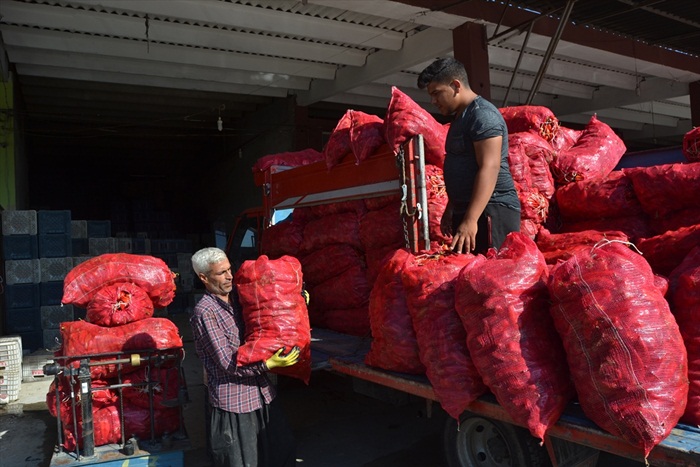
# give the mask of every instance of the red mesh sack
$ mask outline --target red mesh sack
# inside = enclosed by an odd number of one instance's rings
[[[265,229],[262,235],[261,242],[261,252],[270,258],[275,259],[285,255],[294,256],[298,256],[303,239],[303,233],[305,225],[305,221],[298,220],[295,209],[291,219],[286,219]]]
[[[569,366],[582,409],[587,416],[600,427],[638,447],[646,457],[654,446],[666,438],[683,414],[688,393],[687,354],[678,326],[649,266],[642,257],[622,243],[612,242],[579,252],[570,259],[555,266],[551,271],[548,287],[552,301],[551,312],[557,330],[563,341]]]
[[[685,163],[669,164],[640,168],[629,169],[625,170],[632,181],[635,193],[644,211],[654,218],[662,218],[675,211],[688,208],[697,208],[700,197],[700,163]]]
[[[300,347],[300,355],[298,363],[289,367],[273,369],[274,372],[299,379],[308,384],[311,372],[310,331],[309,319],[305,301],[302,295],[302,274],[301,265],[295,257],[285,256],[273,261],[263,254],[258,259],[245,261],[236,273],[234,279],[243,313],[245,328],[244,341],[237,351],[237,365],[245,365],[266,360],[284,346],[287,354],[294,346]]]
[[[449,255],[422,255],[410,261],[405,265],[402,279],[406,294],[407,304],[418,344],[420,361],[426,368],[426,374],[442,407],[451,417],[458,419],[467,406],[487,390],[469,354],[466,342],[466,332],[455,309],[455,283],[460,270],[475,258],[470,254],[451,254]]]
[[[370,349],[365,358],[365,364],[387,370],[412,374],[424,374],[426,370],[420,360],[417,341],[408,309],[406,295],[402,280],[402,276],[405,265],[412,257],[411,253],[403,248],[394,252],[386,261],[379,273],[370,294],[369,309],[369,316],[372,338]]]
[[[370,325],[368,307],[367,305],[349,309],[330,309],[324,310],[324,323],[326,328],[341,333],[361,337],[366,337],[370,335]]]
[[[686,159],[690,162],[700,162],[700,127],[695,127],[684,135],[682,146],[682,152]]]
[[[349,309],[363,307],[367,305],[371,288],[367,280],[366,272],[366,268],[361,265],[355,265],[337,276],[331,278],[313,287],[310,292],[310,300],[317,306],[323,309]]]
[[[151,430],[151,419],[153,422],[153,435],[158,438],[162,436],[166,433],[172,434],[177,432],[180,428],[181,419],[178,408],[168,408],[156,409],[153,414],[153,418],[151,418],[151,414],[149,409],[136,406],[124,405],[124,416],[125,432],[130,435],[135,435],[138,439],[150,440],[152,435]]]
[[[392,87],[392,95],[385,119],[385,140],[394,152],[398,153],[400,146],[418,134],[423,135],[424,141],[425,163],[435,165],[442,168],[444,164],[445,152],[444,146],[448,128],[436,121],[432,115],[396,87]]]
[[[700,207],[696,207],[694,208],[688,208],[673,212],[662,218],[654,219],[654,222],[649,226],[654,230],[646,236],[651,236],[665,233],[669,231],[673,231],[678,230],[683,227],[689,227],[695,225],[700,224]]]
[[[323,153],[326,163],[327,168],[330,169],[340,163],[346,156],[352,152],[350,133],[352,125],[352,110],[347,110],[338,122],[331,134],[324,148]]]
[[[462,269],[457,279],[455,306],[467,332],[467,343],[470,354],[485,383],[514,421],[528,428],[533,436],[543,441],[547,429],[557,421],[574,394],[562,343],[554,328],[547,306],[549,300],[546,282],[549,272],[546,262],[533,241],[522,233],[510,233],[498,251],[487,258],[481,255]]]
[[[390,246],[397,248],[401,247],[404,243],[404,228],[400,211],[400,205],[391,204],[381,209],[370,211],[361,218],[359,228],[359,234],[362,247],[364,251]]]
[[[700,426],[700,246],[694,248],[677,268],[670,274],[670,292],[673,304],[673,312],[680,329],[688,355],[688,373],[690,384],[687,405],[681,421],[694,426]]]
[[[611,240],[627,242],[628,238],[623,232],[617,231],[608,231],[588,230],[565,233],[551,233],[547,228],[541,228],[536,238],[536,242],[538,249],[542,252],[547,264],[555,264],[560,260],[565,260],[574,255],[574,253],[581,249],[589,249],[601,241]]]
[[[61,420],[64,424],[69,422],[72,418],[71,390],[69,378],[60,374],[50,385],[46,398],[47,407],[50,414],[55,418],[59,418],[59,410]],[[97,409],[112,405],[119,401],[116,393],[106,387],[110,384],[105,381],[95,379],[91,381],[91,392],[93,409]],[[73,385],[73,391],[76,396],[76,412],[81,414],[81,398],[80,383],[76,381]],[[58,400],[61,402],[57,408],[57,401],[56,382],[58,379]]]
[[[700,244],[700,224],[688,227],[683,227],[675,231],[671,231],[649,238],[640,239],[636,244],[646,260],[651,266],[655,273],[667,276],[677,267],[681,264],[686,255],[696,246]]]
[[[329,279],[337,276],[354,266],[363,266],[363,261],[359,252],[354,248],[349,245],[339,243],[330,245],[315,251],[300,259],[302,267],[303,275],[306,287],[312,287]]]
[[[275,165],[290,167],[295,167],[307,165],[323,160],[323,153],[311,148],[308,148],[300,151],[285,152],[267,155],[260,158],[255,162],[252,168],[252,172],[262,172]]]
[[[309,221],[304,227],[303,238],[300,248],[300,253],[311,252],[335,243],[340,243],[347,244],[359,250],[362,249],[359,233],[359,226],[360,216],[354,212],[345,212],[343,213],[329,215]]]
[[[93,409],[93,425],[94,447],[117,443],[121,443],[121,429],[119,413],[116,406],[113,405],[101,408]],[[66,421],[63,427],[63,446],[66,451],[75,451],[77,447],[83,449],[83,433],[82,414],[78,411],[78,425],[76,429],[72,419]],[[148,437],[150,439],[150,432]]]
[[[560,125],[554,136],[551,140],[550,143],[555,152],[555,156],[561,151],[567,150],[576,144],[582,133],[582,130],[574,130]]]
[[[549,210],[549,202],[547,198],[535,188],[534,188],[529,191],[525,191],[523,187],[516,183],[516,190],[521,206],[521,219],[530,219],[539,224],[545,223]]]
[[[141,320],[115,327],[103,327],[83,321],[62,322],[60,329],[62,346],[56,354],[60,357],[74,357],[99,354],[112,354],[123,352],[146,350],[162,350],[182,347],[183,345],[177,326],[167,318],[146,318]],[[92,379],[104,379],[116,376],[117,364],[93,365],[90,370]],[[112,356],[91,358],[91,362],[97,362],[107,360],[115,360]],[[127,364],[121,364],[124,372],[132,371],[137,368]],[[79,359],[73,360],[69,359],[59,359],[75,366],[79,366]]]
[[[391,204],[395,205],[397,210],[400,208],[401,197],[400,193],[395,195],[388,195],[369,198],[365,198],[363,201],[368,211],[381,209]]]
[[[102,287],[95,293],[93,299],[88,303],[86,317],[87,321],[93,324],[110,327],[117,326],[152,317],[154,310],[153,302],[143,288],[136,284],[129,282],[117,282]]]
[[[384,122],[382,118],[359,111],[351,111],[350,146],[358,164],[374,154],[382,145],[386,144],[384,136]]]
[[[624,171],[614,171],[602,180],[586,180],[567,184],[557,189],[555,195],[560,215],[565,220],[576,220],[610,218],[638,215],[643,212],[641,206],[635,194],[632,182]]]
[[[559,127],[559,123],[553,112],[548,108],[541,106],[532,106],[525,105],[498,108],[507,125],[508,133],[527,132],[532,132],[542,137],[547,141],[551,141],[556,134]]]
[[[641,239],[654,235],[648,216],[644,214],[637,215],[603,219],[593,219],[565,222],[561,225],[559,233],[572,233],[583,232],[589,230],[594,230],[600,232],[620,232],[630,239],[629,240],[635,243]]]
[[[134,386],[123,387],[122,392],[125,402],[134,406],[142,408],[150,409],[149,385],[151,389],[153,400],[153,408],[160,409],[172,408],[171,404],[178,401],[179,392],[181,383],[180,370],[178,367],[163,368],[159,367],[144,366],[139,369],[123,376],[123,383]]]
[[[429,164],[425,166],[426,174],[426,187],[428,202],[429,237],[432,241],[440,243],[449,241],[452,238],[443,234],[440,226],[442,218],[446,209],[448,201],[444,180],[443,170],[437,166]]]
[[[608,176],[617,165],[626,151],[626,147],[621,138],[606,124],[600,121],[593,115],[575,145],[568,149],[560,151],[549,166],[556,182],[561,185],[582,180],[599,180]]]
[[[85,309],[98,290],[107,285],[119,282],[132,282],[143,288],[152,300],[155,307],[162,308],[171,303],[174,297],[176,288],[174,280],[175,276],[165,262],[161,259],[146,255],[138,255],[123,253],[108,253],[86,260],[71,270],[66,276],[64,280],[62,303],[75,305]]]
[[[509,164],[511,160],[511,151],[521,151],[526,158],[528,166],[527,176],[521,183],[527,182],[527,187],[531,188],[535,188],[546,197],[550,199],[554,193],[555,189],[554,182],[549,166],[554,157],[554,151],[549,143],[543,137],[531,132],[518,132],[520,133],[509,134]]]
[[[367,266],[367,280],[371,287],[374,287],[375,282],[380,271],[384,264],[388,259],[388,257],[394,253],[399,247],[391,246],[392,245],[375,249],[365,250],[365,259]],[[406,247],[403,243],[400,247]]]
[[[352,200],[350,201],[336,202],[316,205],[305,208],[313,219],[321,218],[326,216],[350,212],[360,216],[364,215],[366,213],[367,209],[363,200]]]

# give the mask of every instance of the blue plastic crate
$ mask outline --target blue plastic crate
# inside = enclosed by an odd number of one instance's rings
[[[12,285],[5,285],[5,295],[4,293],[6,310],[13,308],[25,308],[40,307],[40,284],[14,284]]]
[[[111,220],[87,220],[87,234],[88,238],[102,238],[111,237]]]
[[[18,333],[22,340],[22,345],[23,351],[30,353],[40,349],[44,348],[44,334],[42,330],[23,333]]]
[[[72,254],[73,256],[88,255],[89,253],[89,238],[71,238]]]
[[[2,236],[2,257],[6,260],[13,260],[34,259],[38,259],[38,241],[36,235],[14,235],[10,236]]]
[[[56,281],[54,282],[43,282],[40,284],[40,306],[60,305],[63,294],[63,281]]]
[[[70,238],[71,232],[71,210],[41,210],[37,212],[37,226],[39,235],[46,234],[67,234]]]
[[[12,308],[5,311],[5,326],[8,332],[13,334],[18,333],[32,332],[41,331],[41,315],[39,307],[33,307],[29,308]]]
[[[41,328],[44,329],[57,329],[60,327],[60,323],[74,320],[74,309],[72,305],[54,305],[50,306],[40,306]]]
[[[45,234],[39,235],[39,258],[47,258],[66,257],[73,256],[72,251],[72,239],[70,233],[66,234]]]

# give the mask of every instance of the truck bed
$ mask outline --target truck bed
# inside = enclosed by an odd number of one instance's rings
[[[316,327],[312,332],[312,368],[316,370],[323,369],[334,371],[431,400],[438,401],[427,377],[387,371],[365,365],[364,359],[371,345],[371,338],[351,336]],[[549,429],[547,436],[571,442],[638,461],[644,462],[643,456],[638,449],[627,442],[602,430],[586,417],[577,403],[571,403],[558,422]],[[700,429],[679,423],[672,431],[669,436],[652,450],[648,458],[649,464],[662,467],[669,466],[700,466]],[[485,394],[469,406],[470,411],[490,418],[517,425],[498,403],[492,394]]]

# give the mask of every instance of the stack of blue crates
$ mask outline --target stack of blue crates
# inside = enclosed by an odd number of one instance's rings
[[[46,331],[42,325],[42,308],[60,306],[63,293],[63,279],[72,267],[71,214],[69,210],[28,210],[24,211],[2,211],[3,241],[2,256],[6,282],[4,298],[5,312],[4,332],[21,336],[24,350],[29,352],[47,347]],[[56,328],[48,332],[48,343],[55,342]],[[72,316],[65,316],[66,321],[72,320]]]

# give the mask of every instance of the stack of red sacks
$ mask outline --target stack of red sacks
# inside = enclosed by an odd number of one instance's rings
[[[153,318],[154,308],[164,307],[172,302],[175,292],[174,275],[161,259],[149,256],[115,253],[94,257],[76,266],[65,278],[62,302],[87,309],[87,321],[61,322],[61,347],[55,354],[57,363],[68,368],[77,368],[85,357],[89,357],[95,446],[121,442],[123,434],[126,439],[134,436],[144,439],[178,431],[180,427],[180,410],[170,402],[177,400],[181,382],[177,351],[182,348],[183,344],[176,325],[167,318]],[[53,382],[47,394],[47,403],[50,413],[61,420],[63,429],[62,448],[71,451],[82,445],[81,387],[76,377],[67,376],[64,371]],[[138,360],[142,357],[160,350],[173,350],[174,358],[156,364]],[[129,363],[93,364],[127,358]],[[127,384],[120,390],[109,387],[118,383]],[[149,386],[152,386],[153,400],[149,395]],[[154,417],[149,414],[153,402]],[[72,393],[75,404],[74,419]],[[123,415],[124,426],[119,422]],[[132,360],[131,355],[140,355]]]

